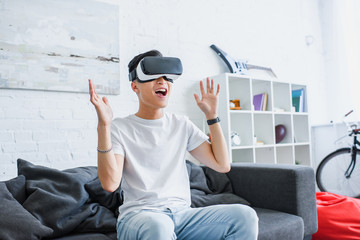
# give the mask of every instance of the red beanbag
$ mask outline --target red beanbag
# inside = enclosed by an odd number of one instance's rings
[[[318,223],[318,232],[313,235],[313,240],[353,240],[360,239],[360,199],[348,197],[326,192],[316,192],[317,203]]]

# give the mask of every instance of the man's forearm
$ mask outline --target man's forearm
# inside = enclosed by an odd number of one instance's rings
[[[230,171],[230,163],[228,151],[226,142],[223,134],[222,129],[219,123],[216,123],[209,126],[211,137],[211,146],[213,153],[214,156],[216,160],[219,165],[226,169],[227,167]]]
[[[114,152],[110,149],[112,148],[110,126],[98,126],[98,149],[101,151],[98,151],[98,176],[103,188],[108,191],[111,192],[117,189],[117,188],[120,183],[122,175],[122,171],[120,171]],[[111,151],[105,152],[99,152],[102,151],[106,151],[109,150]]]

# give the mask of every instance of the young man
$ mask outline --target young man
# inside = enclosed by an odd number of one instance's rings
[[[89,79],[89,85],[91,100],[96,109],[98,117],[98,175],[104,189],[110,192],[114,191],[121,185],[124,192],[124,203],[119,208],[120,212],[117,225],[117,239],[145,239],[154,240],[187,239],[192,240],[211,239],[256,240],[258,231],[258,219],[254,210],[247,206],[237,204],[229,205],[219,205],[201,208],[190,208],[190,188],[185,159],[186,150],[201,163],[219,172],[228,172],[230,168],[227,146],[219,123],[218,108],[219,84],[215,90],[213,80],[207,79],[206,90],[200,81],[201,98],[194,93],[196,103],[207,118],[212,139],[211,144],[207,141],[207,136],[196,127],[188,118],[164,112],[172,91],[174,79],[181,75],[182,67],[179,59],[162,57],[160,52],[154,50],[136,56],[129,64],[129,74],[132,90],[137,94],[139,101],[139,108],[137,113],[124,118],[117,118],[113,120],[112,110],[106,97],[101,98],[97,95],[93,83]]]

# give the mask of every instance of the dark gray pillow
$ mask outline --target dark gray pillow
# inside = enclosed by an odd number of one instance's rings
[[[251,205],[248,201],[241,197],[233,194],[232,188],[229,180],[226,174],[219,173],[214,171],[215,170],[210,170],[206,167],[202,167],[191,162],[187,160],[186,163],[189,176],[190,183],[191,199],[191,207],[202,207],[219,204],[238,204]],[[204,174],[206,173],[210,176],[208,177]],[[219,180],[219,183],[215,182]]]
[[[90,182],[85,184],[85,188],[89,194],[93,202],[96,202],[114,212],[116,211],[119,206],[123,203],[123,193],[120,187],[115,191],[111,193],[104,190],[101,185],[100,181],[97,177],[96,179]]]
[[[31,213],[45,225],[55,230],[52,237],[56,237],[61,236],[73,231],[77,226],[93,213],[85,210],[84,206],[89,199],[89,195],[85,189],[84,185],[97,177],[97,167],[81,167],[69,169],[61,171],[56,169],[35,165],[22,159],[18,159],[18,174],[26,176],[26,188],[28,196],[22,206]]]
[[[203,168],[205,169],[203,169],[206,176],[208,186],[212,192],[213,191],[215,193],[232,193],[233,191],[233,187],[232,189],[231,183],[226,173],[220,173],[210,168],[206,167]]]
[[[0,197],[1,201],[0,214],[0,239],[14,240],[23,239],[42,239],[40,238],[48,237],[52,234],[53,230],[41,224],[41,222],[37,219],[21,206],[21,205],[12,195],[8,190],[4,182],[0,182]]]
[[[191,202],[191,207],[204,207],[213,205],[224,204],[237,204],[250,205],[250,203],[244,199],[232,193],[227,193],[209,194],[205,194],[205,193],[195,189],[191,189],[191,198],[192,204]]]
[[[5,181],[5,183],[9,191],[17,201],[21,204],[24,202],[27,196],[26,195],[26,190],[25,185],[26,181],[25,176],[21,175],[17,177],[9,180],[7,181]]]
[[[208,194],[212,193],[207,184],[206,177],[202,168],[194,163],[188,160],[187,159],[186,164],[189,178],[190,182],[190,189],[195,189],[203,192],[207,194]]]

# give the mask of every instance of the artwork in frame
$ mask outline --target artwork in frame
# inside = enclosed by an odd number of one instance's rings
[[[25,89],[74,92],[88,92],[88,79],[92,79],[96,85],[97,92],[104,94],[119,94],[120,88],[119,43],[119,11],[117,5],[89,0],[4,0],[0,0],[0,88]]]

